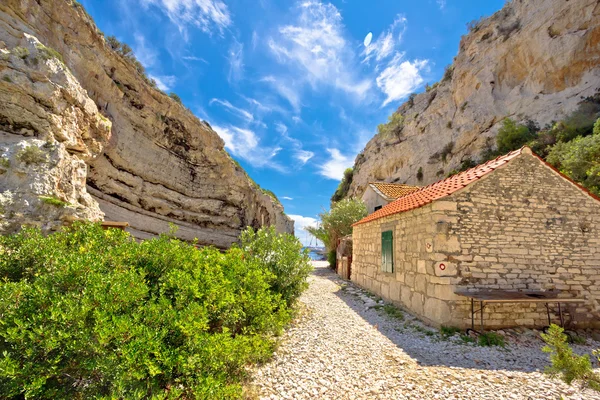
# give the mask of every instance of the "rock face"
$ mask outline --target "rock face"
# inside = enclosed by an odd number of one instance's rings
[[[75,219],[100,220],[104,216],[98,205],[86,191],[87,162],[99,155],[110,136],[110,122],[99,113],[97,107],[64,64],[34,37],[25,33],[19,46],[8,50],[0,43],[0,231],[13,232],[23,224],[39,226],[46,230],[53,230],[64,223]]]
[[[397,111],[404,117],[404,126],[399,135],[375,136],[356,159],[350,196],[361,196],[370,180],[425,185],[441,179],[467,159],[477,160],[482,151],[493,143],[501,122],[506,116],[518,121],[532,120],[544,126],[552,121],[557,121],[577,108],[583,98],[595,95],[600,91],[600,3],[596,0],[514,0],[492,16],[482,21],[461,40],[459,52],[453,64],[453,73],[434,88],[418,95],[401,106]],[[423,178],[416,177],[420,168]]]
[[[4,54],[11,53],[0,64],[0,77],[8,70],[11,74],[23,63],[12,56],[15,50],[32,40],[38,40],[52,52],[56,50],[66,66],[63,73],[71,78],[70,82],[83,88],[81,94],[86,96],[88,117],[75,121],[82,126],[72,125],[72,137],[61,140],[60,135],[67,135],[59,129],[53,134],[56,142],[83,140],[90,135],[90,128],[84,123],[94,115],[111,128],[94,149],[83,149],[88,155],[73,152],[72,159],[79,162],[78,176],[80,181],[87,176],[87,191],[94,199],[83,205],[89,210],[79,217],[97,219],[104,213],[107,220],[128,221],[134,235],[143,239],[168,230],[170,222],[178,225],[178,237],[190,240],[196,238],[203,244],[227,247],[237,240],[240,230],[247,226],[274,225],[279,232],[293,232],[293,221],[284,214],[282,206],[260,190],[224,150],[224,143],[206,122],[200,120],[178,103],[150,85],[129,61],[112,50],[82,7],[69,0],[7,0],[0,2],[0,40],[4,42]],[[3,105],[0,112],[4,132],[0,144],[24,138],[22,133],[5,125],[27,126],[27,118],[19,118]],[[36,90],[26,81],[11,84],[3,81],[0,85],[6,98],[12,99],[12,103],[31,113],[46,105],[25,103],[15,98],[15,92]],[[56,121],[60,110],[39,111],[40,119]],[[0,193],[15,189],[14,180],[0,180]],[[44,70],[37,74],[29,73],[29,80],[33,74],[43,81],[50,80],[49,72]],[[50,68],[58,60],[44,60],[37,68]],[[41,129],[31,133],[33,140],[42,140]],[[85,195],[86,189],[81,184],[76,191]],[[33,185],[30,179],[23,177],[23,184]],[[46,194],[61,197],[55,190]],[[59,81],[56,86],[63,92],[64,87]],[[42,219],[42,213],[30,212]],[[65,151],[69,154],[69,145],[65,143]],[[47,176],[46,172],[40,170],[40,176]],[[57,174],[64,169],[57,165]]]

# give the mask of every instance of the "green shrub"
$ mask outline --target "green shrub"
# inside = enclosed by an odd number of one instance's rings
[[[38,147],[34,145],[29,145],[17,153],[16,157],[19,161],[23,162],[27,165],[35,164],[39,164],[43,163],[47,161],[47,157],[45,153]]]
[[[170,92],[169,95],[169,97],[176,101],[177,103],[182,104],[182,100],[181,99],[176,93],[172,92]]]
[[[271,290],[280,295],[290,306],[308,286],[306,280],[312,270],[308,249],[304,249],[300,241],[293,235],[277,233],[272,226],[255,231],[251,228],[247,228],[240,236],[242,249],[247,253],[248,257],[265,266],[274,276],[270,283]]]
[[[332,205],[331,210],[320,213],[321,223],[319,227],[308,227],[307,231],[316,238],[322,242],[329,251],[335,251],[337,246],[338,240],[343,237],[352,234],[352,225],[367,215],[366,205],[361,200],[349,198],[350,199],[344,199]]]
[[[477,341],[478,345],[483,346],[496,346],[505,347],[506,343],[504,337],[494,332],[486,332],[479,335]]]
[[[399,320],[404,320],[404,316],[401,310],[395,306],[391,304],[385,304],[383,307],[383,311],[391,318]]]
[[[525,125],[517,124],[512,120],[508,118],[505,118],[496,138],[498,151],[500,154],[504,154],[514,150],[518,149],[532,140],[535,139],[535,133],[532,133],[530,129]]]
[[[65,207],[69,206],[69,203],[63,201],[56,197],[52,196],[39,196],[39,199],[43,202],[47,204],[52,205],[58,207]]]
[[[12,78],[11,80],[10,76],[6,75],[4,75],[2,79],[4,81],[10,83],[12,83]]]
[[[0,157],[0,168],[6,170],[9,168],[10,168],[10,161],[9,159],[4,157]]]
[[[327,257],[330,268],[335,270],[337,265],[337,254],[335,250],[333,250],[328,252],[328,257]]]
[[[579,137],[567,143],[563,142],[559,142],[553,146],[547,158],[547,161],[569,177],[580,183],[594,193],[600,194],[600,132],[591,136]]]
[[[546,373],[554,377],[558,377],[569,385],[574,381],[578,381],[595,390],[600,391],[600,375],[593,371],[589,355],[583,355],[581,356],[574,354],[572,350],[567,343],[568,337],[563,333],[564,329],[554,324],[551,324],[546,334],[541,333],[542,339],[546,342],[546,346],[542,350],[547,353],[550,353],[551,366],[546,368]],[[593,354],[600,359],[600,354],[597,349]]]
[[[353,180],[354,168],[348,168],[344,171],[344,175],[337,188],[331,198],[331,202],[334,203],[339,201],[343,199],[348,193]]]
[[[420,182],[423,180],[423,171],[422,167],[419,167],[419,168],[416,175],[417,180]]]
[[[24,59],[28,57],[30,53],[28,49],[24,47],[18,46],[19,47],[15,47],[11,52],[17,57]]]
[[[440,333],[443,338],[448,338],[462,332],[460,328],[442,325],[440,328]]]
[[[404,118],[399,112],[395,112],[390,116],[388,118],[388,122],[384,124],[379,124],[377,128],[378,134],[385,138],[394,136],[399,137],[403,129],[404,125]]]
[[[454,71],[454,67],[452,64],[445,66],[444,75],[442,81],[443,82],[447,81],[451,81],[453,76]]]
[[[37,44],[36,47],[37,48],[42,59],[46,60],[54,58],[58,59],[60,62],[64,64],[64,61],[62,56],[59,52],[54,49],[50,47],[47,47],[41,44]]]
[[[280,333],[290,314],[281,295],[270,290],[275,277],[265,266],[239,249],[232,249],[223,254],[214,248],[199,249],[166,235],[139,243],[121,230],[104,230],[98,225],[78,223],[65,231],[45,236],[38,229],[24,229],[19,234],[0,237],[0,395],[4,399],[30,398],[53,399],[94,398],[239,398],[247,364],[267,360],[273,349],[272,335]]]
[[[261,192],[264,194],[268,195],[275,203],[281,204],[279,199],[278,198],[275,194],[275,193],[270,190],[262,188],[259,187]]]

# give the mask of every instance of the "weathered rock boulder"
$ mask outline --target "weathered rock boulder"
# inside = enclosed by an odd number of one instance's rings
[[[151,85],[133,63],[113,50],[80,5],[71,0],[5,0],[0,3],[0,38],[9,50],[21,46],[27,34],[33,36],[46,46],[61,55],[64,63],[99,110],[112,124],[110,139],[95,158],[88,158],[87,190],[99,205],[107,220],[128,221],[134,235],[143,239],[169,230],[169,223],[177,224],[179,237],[225,248],[237,240],[240,230],[247,226],[273,225],[281,232],[293,232],[293,221],[284,214],[282,206],[258,188],[240,167],[236,165],[225,150],[223,141],[206,122],[201,121],[183,106]]]
[[[453,63],[453,71],[433,89],[418,95],[401,106],[398,111],[404,118],[404,126],[399,135],[375,136],[356,159],[353,179],[349,195],[362,196],[368,182],[374,180],[424,185],[437,181],[468,159],[475,160],[492,143],[503,119],[509,117],[519,121],[531,120],[543,126],[553,121],[559,120],[577,108],[582,99],[598,94],[600,87],[600,3],[596,0],[516,0],[507,3],[502,10],[476,24],[469,34],[462,38],[459,51]],[[422,172],[422,180],[416,177],[420,168]]]

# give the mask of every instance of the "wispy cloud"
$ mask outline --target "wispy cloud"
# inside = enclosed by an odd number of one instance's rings
[[[225,142],[225,147],[235,156],[242,158],[254,167],[261,168],[265,167],[277,170],[281,172],[286,172],[285,168],[272,159],[281,151],[281,147],[264,147],[260,145],[259,139],[255,132],[249,129],[245,129],[230,125],[225,127],[212,125],[213,128]]]
[[[343,155],[339,150],[334,148],[327,149],[330,156],[329,160],[323,164],[319,166],[319,173],[323,176],[329,179],[337,180],[341,180],[343,176],[345,170],[353,165],[353,158]]]
[[[167,91],[171,90],[171,88],[175,85],[176,81],[176,77],[168,75],[166,76],[155,75],[149,74],[149,77],[155,81],[159,89],[166,92]]]
[[[147,68],[151,67],[155,64],[158,57],[158,54],[156,50],[147,44],[145,37],[141,34],[137,33],[133,36],[135,41],[134,51],[136,58]]]
[[[386,31],[381,33],[377,39],[369,44],[365,44],[365,48],[363,52],[363,62],[368,62],[373,58],[377,63],[389,57],[400,44],[407,25],[407,19],[399,13],[390,27]],[[365,39],[365,43],[367,43],[366,38]]]
[[[288,129],[286,125],[280,122],[275,122],[275,128],[281,135],[284,140],[292,144],[292,153],[294,158],[300,163],[299,167],[304,166],[314,155],[314,153],[303,149],[303,146],[301,141],[292,137],[288,133]]]
[[[296,112],[299,112],[301,105],[300,95],[297,90],[293,87],[294,83],[289,80],[285,81],[285,80],[276,78],[273,76],[266,76],[259,81],[268,83],[275,91],[291,105]]]
[[[279,27],[277,36],[268,39],[268,47],[280,63],[285,64],[291,68],[297,68],[301,72],[297,76],[305,80],[315,89],[318,85],[332,85],[337,88],[362,99],[371,87],[371,81],[367,79],[362,79],[350,66],[354,64],[354,55],[351,44],[345,41],[341,15],[335,6],[314,1],[306,1],[298,5],[298,17],[293,24]]]
[[[216,103],[224,107],[229,111],[241,117],[249,122],[254,122],[255,119],[253,114],[246,110],[232,105],[229,101],[214,98],[210,100],[209,104],[212,105]]]
[[[195,61],[202,62],[206,64],[209,64],[209,62],[203,58],[195,56],[182,56],[181,58],[188,61]]]
[[[446,4],[446,0],[437,0],[437,3],[440,9],[443,10],[445,8]]]
[[[187,25],[195,26],[207,33],[211,34],[215,29],[222,33],[224,29],[231,25],[232,21],[228,7],[223,1],[217,0],[140,0],[144,6],[153,5],[161,9],[178,28],[183,33],[185,33]]]
[[[235,40],[234,40],[228,52],[227,58],[229,63],[228,83],[232,84],[231,83],[239,81],[242,77],[244,71],[243,54],[243,44]]]
[[[293,199],[292,197],[284,196],[280,197],[285,200],[292,201]]]
[[[383,107],[391,102],[405,98],[423,84],[423,79],[420,73],[429,66],[427,60],[403,61],[403,54],[397,53],[387,66],[376,79],[377,85],[383,93],[387,96],[382,105]]]

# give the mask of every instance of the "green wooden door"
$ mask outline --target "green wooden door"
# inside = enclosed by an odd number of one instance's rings
[[[393,231],[386,231],[381,233],[382,247],[382,271],[385,272],[389,272],[389,273],[393,272]]]

